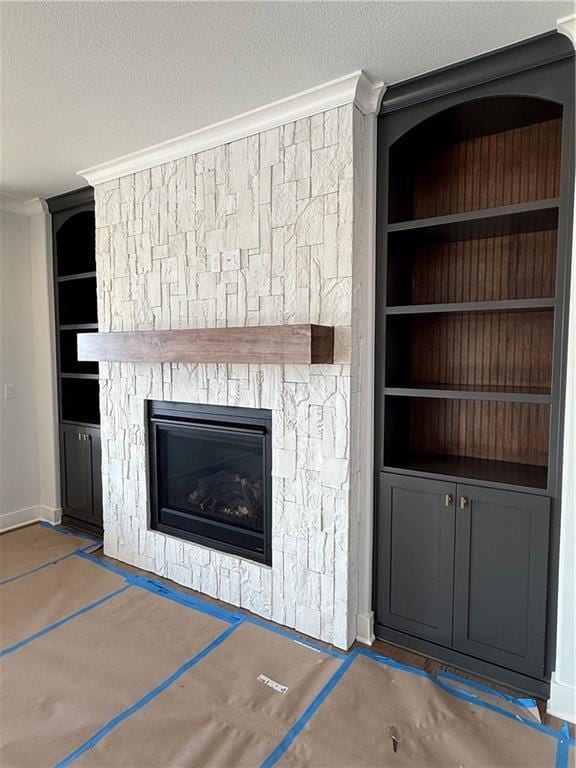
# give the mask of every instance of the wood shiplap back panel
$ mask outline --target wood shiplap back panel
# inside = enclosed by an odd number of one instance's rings
[[[412,303],[417,304],[480,301],[554,297],[555,288],[557,229],[470,240],[433,244],[416,248],[412,262]]]
[[[527,390],[541,392],[550,392],[551,379],[554,318],[552,310],[530,310],[532,311],[438,314],[415,317],[412,321],[411,385],[455,386],[469,388],[505,388],[518,391]]]
[[[413,218],[424,218],[557,197],[559,193],[562,119],[558,118],[447,145],[438,149],[417,168],[414,179],[413,204]]]
[[[411,449],[418,452],[443,454],[543,466],[548,464],[549,422],[549,405],[494,401],[425,399],[414,398],[412,402],[411,423]]]

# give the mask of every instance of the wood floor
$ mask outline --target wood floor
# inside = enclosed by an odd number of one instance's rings
[[[431,658],[381,641],[376,640],[371,647],[374,651],[400,662],[423,670],[432,675],[439,670],[450,672],[467,679],[474,680],[511,695],[519,695],[517,691],[505,686],[435,660]],[[543,724],[558,729],[561,725],[561,721],[546,712],[546,700],[536,699],[541,718]],[[139,569],[105,556],[101,549],[93,554],[109,564],[120,565],[123,569],[136,574],[151,575]],[[153,577],[179,591],[186,593],[193,591],[162,577],[155,576]],[[202,595],[202,599],[213,605],[229,609],[229,605],[206,595]],[[245,614],[250,614],[245,609],[233,607],[235,611]],[[576,725],[571,725],[571,735],[576,738]],[[306,636],[294,630],[295,634],[305,638]],[[264,623],[274,624],[263,619]],[[325,645],[319,641],[317,641],[319,645]],[[354,645],[361,646],[359,642]]]

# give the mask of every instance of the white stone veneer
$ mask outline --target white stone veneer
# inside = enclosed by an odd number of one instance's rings
[[[356,484],[360,467],[351,457],[351,428],[352,392],[358,392],[345,351],[343,365],[145,364],[115,363],[100,365],[105,553],[343,648],[349,646],[356,634],[358,509],[351,509],[351,477]],[[354,220],[359,196],[354,188],[357,138],[364,118],[352,104],[95,187],[99,330],[110,331],[307,323],[339,326],[338,339],[345,339],[353,324],[353,292],[359,302],[353,271]],[[146,399],[231,405],[271,409],[273,420],[273,565],[266,567],[149,530],[145,412]]]

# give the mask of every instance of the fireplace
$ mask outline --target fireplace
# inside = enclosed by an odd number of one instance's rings
[[[151,505],[151,527],[156,530],[262,563],[271,565],[271,412],[259,409],[154,401],[148,401],[149,469]]]

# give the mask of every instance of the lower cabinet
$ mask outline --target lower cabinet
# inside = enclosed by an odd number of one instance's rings
[[[458,484],[456,521],[453,644],[454,648],[504,667],[531,675],[542,676],[544,669],[549,533],[549,517],[550,501],[547,497]]]
[[[382,474],[380,484],[380,513],[378,521],[378,574],[376,615],[380,623],[441,644],[452,644],[453,603],[454,541],[455,514],[454,501],[455,488],[451,483]]]
[[[62,481],[62,499],[63,513],[71,518],[98,528],[102,528],[102,497],[100,468],[101,462],[100,429],[68,424],[61,426],[61,458],[63,465],[61,469]]]
[[[380,479],[379,513],[377,523],[376,596],[376,620],[378,624],[520,673],[541,678],[544,671],[550,500],[544,496],[383,473]]]

